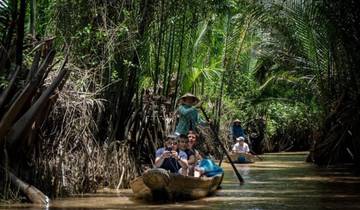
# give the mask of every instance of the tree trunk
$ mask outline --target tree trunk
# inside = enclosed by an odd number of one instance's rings
[[[48,205],[50,201],[50,200],[47,196],[34,186],[31,185],[23,181],[17,177],[12,173],[8,171],[8,174],[11,181],[15,186],[21,190],[32,203],[39,204]]]

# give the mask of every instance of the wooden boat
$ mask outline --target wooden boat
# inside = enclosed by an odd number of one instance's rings
[[[254,163],[255,161],[255,157],[253,155],[244,153],[229,153],[229,155],[231,159],[234,163]],[[225,161],[225,162],[229,162],[226,156],[224,157]]]
[[[138,177],[131,181],[130,185],[134,194],[136,198],[139,198],[155,200],[171,200],[169,201],[178,200],[191,200],[200,198],[205,197],[211,194],[217,190],[222,181],[223,177],[223,173],[212,177],[199,177],[185,176],[178,174],[174,174],[160,168],[154,168],[156,169],[151,169],[145,172],[143,176]]]

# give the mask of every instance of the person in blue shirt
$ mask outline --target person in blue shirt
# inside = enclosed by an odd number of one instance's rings
[[[179,136],[182,135],[187,135],[190,129],[191,130],[195,130],[196,126],[200,123],[202,123],[202,121],[199,116],[197,108],[201,106],[202,102],[195,96],[192,94],[188,93],[184,95],[178,100],[179,106],[177,112],[177,113],[179,117],[177,125],[175,131],[175,135]]]
[[[199,177],[204,176],[209,177],[216,176],[216,175],[224,173],[223,169],[214,162],[210,157],[210,156],[209,152],[205,151],[206,152],[200,152],[200,154],[202,157],[202,158],[197,164],[195,167],[194,177]]]
[[[233,141],[237,141],[235,140],[240,137],[244,137],[245,139],[245,135],[244,130],[241,125],[241,121],[238,119],[234,120],[233,122],[230,130],[230,134]]]
[[[164,147],[159,148],[156,152],[155,165],[156,167],[161,168],[168,170],[172,173],[179,173],[185,175],[187,175],[187,167],[188,169],[187,157],[186,153],[178,148],[178,141],[176,136],[168,136],[165,141],[164,146]]]

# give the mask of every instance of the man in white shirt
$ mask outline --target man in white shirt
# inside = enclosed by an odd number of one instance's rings
[[[233,146],[232,151],[232,152],[237,153],[249,153],[250,151],[249,147],[247,143],[245,143],[245,138],[241,136],[237,138],[236,139],[236,144]]]

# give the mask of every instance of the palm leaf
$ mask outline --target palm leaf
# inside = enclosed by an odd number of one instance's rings
[[[9,4],[9,2],[5,0],[0,0],[0,36],[3,37],[4,37],[8,27],[9,27],[10,22],[11,18],[11,4]]]
[[[194,52],[194,54],[199,46],[199,44],[204,37],[208,28],[209,21],[208,20],[204,20],[203,23],[202,28],[198,36],[198,37],[195,42],[194,45],[193,50]]]
[[[321,16],[319,9],[316,4],[311,1],[297,0],[293,0],[286,4],[284,8],[288,16],[293,23],[292,28],[295,37],[302,47],[302,51],[304,56],[308,61],[308,63],[313,70],[313,71],[320,75],[322,70],[327,69],[328,63],[328,48],[329,44],[327,42],[328,38],[326,37],[325,28],[318,24],[319,19],[323,19],[325,22],[325,18]]]

